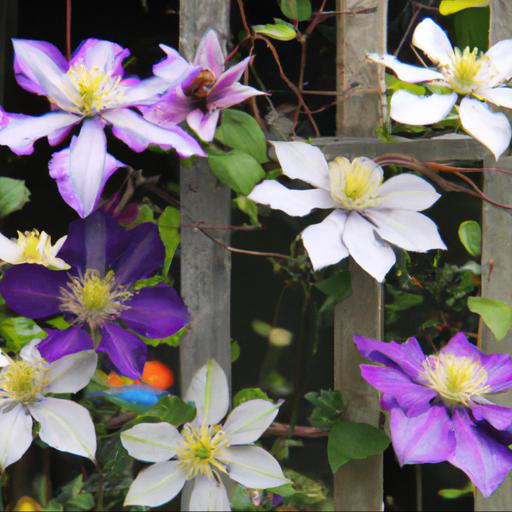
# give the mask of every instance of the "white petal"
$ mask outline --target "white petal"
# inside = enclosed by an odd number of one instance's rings
[[[12,409],[6,412],[6,408],[0,409],[0,474],[10,465],[18,461],[28,449],[32,442],[32,419],[23,406],[19,404]]]
[[[272,142],[275,149],[277,157],[285,175],[293,179],[300,179],[316,187],[328,190],[330,189],[328,165],[326,160],[321,150],[315,146],[301,142],[296,141],[290,142],[276,142]]]
[[[98,357],[95,351],[90,350],[80,352],[65,356],[51,363],[48,375],[49,383],[44,391],[47,393],[75,393],[87,386],[96,370]]]
[[[261,437],[261,436],[274,420],[278,413],[281,403],[275,404],[266,400],[256,399],[242,403],[231,412],[223,425],[223,429],[230,445],[250,444],[254,442]]]
[[[36,346],[41,342],[41,339],[33,339],[20,350],[19,357],[24,361],[35,364],[39,364],[42,360],[42,356]]]
[[[395,255],[391,247],[386,243],[376,238],[373,225],[356,212],[351,212],[347,220],[343,236],[343,240],[348,249],[350,254],[361,267],[379,282],[383,281],[385,276],[395,262]]]
[[[491,78],[490,85],[495,85],[508,80],[512,77],[512,60],[510,56],[512,53],[512,39],[508,39],[497,42],[484,54],[490,59],[492,76]]]
[[[121,433],[121,443],[131,456],[139,460],[150,462],[162,462],[171,459],[176,453],[176,446],[178,441],[181,437],[177,429],[173,426],[167,423],[141,423]]]
[[[451,65],[454,52],[450,41],[444,30],[430,18],[427,18],[418,24],[413,34],[412,40],[412,44],[423,51],[430,59],[434,64]]]
[[[15,264],[19,262],[22,255],[23,251],[19,245],[14,241],[6,237],[0,233],[0,260],[8,263]]]
[[[349,252],[342,240],[347,214],[340,210],[336,210],[319,223],[308,226],[301,234],[302,240],[314,269],[318,270],[327,266],[337,263],[348,256]]]
[[[278,462],[272,455],[262,448],[255,446],[237,446],[228,448],[224,452],[223,459],[228,465],[228,473],[231,478],[246,487],[257,489],[263,489],[276,487],[290,482],[284,475]]]
[[[394,120],[404,124],[415,125],[427,125],[436,123],[446,118],[452,109],[456,102],[458,97],[457,93],[445,94],[433,94],[429,96],[419,96],[403,90],[399,90],[392,95],[391,102],[391,116]]]
[[[380,203],[379,208],[396,208],[415,211],[421,211],[430,207],[442,196],[435,191],[433,186],[425,180],[415,175],[407,173],[403,173],[386,180],[381,187],[379,193]]]
[[[11,362],[2,352],[0,348],[0,368],[2,368],[9,365]]]
[[[158,100],[159,96],[169,88],[169,84],[165,81],[157,77],[154,77],[145,79],[132,86],[127,87],[120,101],[116,103],[116,107],[135,105],[149,105],[153,104]]]
[[[426,68],[404,63],[400,61],[394,56],[389,54],[381,55],[375,53],[371,53],[366,56],[371,61],[383,65],[391,69],[396,75],[398,79],[410,83],[414,83],[425,82],[435,80],[444,80],[444,75],[438,71],[428,68]]]
[[[495,105],[504,107],[508,108],[512,108],[512,88],[506,87],[492,87],[494,88],[480,89],[476,91],[476,95],[490,102]]]
[[[420,213],[408,210],[397,210],[371,210],[365,213],[377,226],[377,231],[380,237],[397,246],[407,250],[418,252],[426,252],[432,249],[446,249],[445,245],[441,239],[436,225],[431,219]]]
[[[194,479],[188,509],[182,506],[182,510],[188,510],[192,512],[213,511],[231,511],[230,502],[224,484],[221,482],[217,482],[214,478],[210,479],[204,476],[199,476]]]
[[[214,424],[219,423],[226,414],[229,407],[229,391],[227,378],[223,370],[217,362],[213,360],[209,360],[207,364],[200,368],[193,377],[185,395],[185,401],[190,401],[195,403],[197,413],[195,421],[198,423],[206,422],[208,424]]]
[[[256,186],[248,197],[252,200],[258,203],[267,205],[274,209],[280,210],[291,216],[303,216],[307,215],[316,208],[334,208],[338,205],[332,198],[330,194],[327,190],[320,189],[298,190],[293,190],[286,187],[274,180],[266,180]]]
[[[461,123],[465,131],[489,149],[497,159],[506,151],[509,146],[512,134],[510,124],[506,116],[502,113],[493,113],[488,106],[477,100],[468,98],[464,98],[461,103],[459,109],[459,114]]]
[[[177,461],[168,461],[154,464],[141,471],[133,482],[130,487],[124,503],[125,506],[136,505],[152,507],[156,507],[164,504],[173,499],[181,490],[185,482],[186,475],[186,471],[182,469]]]
[[[29,409],[34,419],[40,423],[39,438],[50,446],[58,450],[75,454],[94,460],[96,449],[96,438],[94,425],[87,409],[76,403],[68,400],[45,397],[41,402],[30,405]]]

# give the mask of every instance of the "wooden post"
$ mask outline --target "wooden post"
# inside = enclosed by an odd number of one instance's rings
[[[230,342],[230,284],[231,258],[228,252],[214,243],[198,230],[191,228],[181,228],[181,286],[182,294],[192,314],[192,326],[182,341],[180,351],[181,389],[186,389],[195,371],[210,358],[214,358],[224,369],[229,379],[231,371]],[[180,180],[180,195],[182,224],[189,224],[193,221],[203,221],[209,224],[230,225],[231,193],[229,189],[218,182],[209,169],[206,159],[198,158],[191,169],[182,165]],[[191,60],[202,36],[208,28],[214,28],[225,45],[229,32],[230,0],[180,0],[180,48],[183,55]],[[215,237],[229,244],[229,233],[214,233]]]
[[[337,130],[339,135],[368,137],[373,135],[382,118],[382,91],[383,70],[366,62],[366,52],[384,53],[386,49],[387,2],[374,0],[337,0],[337,10],[371,7],[377,8],[373,13],[355,15],[342,15],[338,17],[337,70],[337,88],[339,92],[346,90],[354,81],[365,91],[360,94],[356,92],[346,100],[339,103],[337,113]],[[347,408],[346,412],[347,418],[353,421],[378,425],[380,407],[377,393],[360,378],[359,365],[361,361],[352,340],[353,333],[382,339],[383,311],[383,288],[370,276],[351,261],[352,284],[353,292],[351,297],[336,307],[334,326],[334,385],[341,392]],[[335,476],[335,500],[336,510],[350,511],[381,510],[383,499],[383,480],[382,455],[359,461],[352,461],[342,466]]]

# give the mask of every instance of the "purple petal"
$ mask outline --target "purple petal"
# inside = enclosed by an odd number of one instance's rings
[[[234,105],[236,105],[246,100],[251,97],[258,95],[264,95],[265,93],[252,87],[240,84],[234,84],[217,94],[208,96],[208,109],[224,108],[228,108]]]
[[[83,41],[75,51],[69,63],[70,67],[76,67],[82,64],[88,69],[92,69],[93,67],[97,67],[102,71],[113,76],[124,76],[124,69],[122,63],[130,54],[129,50],[124,48],[117,44],[109,41],[91,38]]]
[[[391,414],[390,425],[393,447],[399,461],[400,465],[411,464],[441,462],[447,460],[453,455],[455,447],[455,439],[450,418],[446,408],[441,405],[431,407],[425,414],[409,418],[399,409],[392,409]]]
[[[148,79],[138,81],[131,85],[127,85],[124,93],[121,99],[116,105],[120,107],[150,105],[154,104],[169,87],[165,81],[157,77],[153,77]],[[126,80],[122,82],[126,83]]]
[[[147,347],[144,342],[131,333],[120,327],[114,324],[106,323],[102,330],[102,338],[97,348],[97,351],[106,353],[114,365],[121,374],[132,379],[140,379],[147,356]]]
[[[36,140],[54,133],[58,130],[72,126],[80,121],[80,117],[75,115],[62,112],[51,112],[41,116],[34,117],[17,114],[8,114],[8,123],[4,128],[0,130],[0,145],[5,145],[18,155],[25,155],[32,154],[34,150],[33,146]]]
[[[250,63],[251,57],[247,57],[237,64],[233,66],[219,76],[211,91],[209,96],[214,99],[226,89],[230,87],[236,83],[240,80],[244,72]]]
[[[454,454],[448,459],[452,464],[464,471],[486,498],[493,493],[503,481],[512,467],[512,452],[504,445],[500,443],[482,428],[474,424],[465,410],[458,409],[454,411],[453,423],[456,441],[456,448]]]
[[[50,362],[57,360],[64,356],[83,351],[94,349],[94,345],[92,340],[86,330],[78,326],[73,326],[65,330],[59,330],[47,329],[48,336],[39,343],[37,347],[43,358]]]
[[[128,109],[119,109],[117,110],[107,111],[102,114],[103,118],[113,125],[113,134],[124,142],[133,150],[137,152],[143,151],[150,145],[155,145],[165,149],[174,148],[179,155],[184,158],[188,158],[195,155],[206,156],[198,142],[179,127],[172,127],[165,129],[147,121],[134,112]]]
[[[163,264],[165,256],[165,250],[156,225],[152,223],[143,223],[133,229],[126,232],[124,236],[125,240],[122,254],[116,261],[112,263],[112,268],[115,273],[117,282],[124,284],[129,284],[136,281],[153,275]]]
[[[41,95],[45,95],[45,92],[32,72],[30,66],[26,64],[24,60],[19,58],[15,54],[14,63],[14,67],[15,77],[19,85],[26,90],[33,93]],[[38,48],[41,52],[47,55],[50,60],[54,62],[57,67],[65,74],[68,65],[66,60],[62,54],[53,44],[43,41],[31,40],[30,44],[34,47]]]
[[[202,70],[202,66],[198,66],[190,63],[185,59],[174,49],[166,45],[161,44],[160,47],[168,56],[152,67],[154,75],[167,82],[168,87],[172,87],[190,79],[190,75],[196,76]]]
[[[473,414],[478,421],[485,420],[495,428],[498,430],[506,430],[512,427],[512,408],[489,403],[479,403],[473,402],[470,407]]]
[[[485,369],[487,373],[487,380],[486,384],[490,387],[490,393],[497,393],[508,389],[512,387],[512,361],[509,354],[482,354],[481,359],[482,365]]]
[[[394,342],[383,342],[360,336],[355,336],[353,338],[357,348],[363,357],[372,361],[400,368],[403,371],[412,379],[417,381],[420,373],[424,371],[423,364],[426,358],[418,342],[415,338],[411,338],[406,342],[401,344]]]
[[[188,114],[195,109],[195,105],[192,99],[184,94],[182,89],[178,87],[164,95],[159,101],[150,107],[144,110],[144,118],[149,121],[165,128],[174,126],[179,123],[185,120]]]
[[[121,314],[121,318],[126,324],[131,329],[143,336],[156,339],[163,338],[173,335],[190,322],[190,316],[186,306],[176,290],[165,284],[160,284],[156,286],[144,288],[139,291],[131,300],[124,303],[129,309],[124,310]]]
[[[220,110],[216,110],[203,113],[201,110],[197,109],[191,112],[187,117],[187,122],[192,130],[196,132],[202,140],[209,142],[213,140],[220,113]]]
[[[480,362],[482,354],[480,350],[476,346],[469,342],[463,333],[459,332],[451,338],[447,345],[444,346],[440,351],[441,354],[452,354],[458,357],[464,357],[470,359],[474,361]]]
[[[225,67],[224,64],[225,57],[217,34],[213,29],[209,29],[203,36],[200,42],[195,55],[194,64],[210,69],[217,77],[221,75]]]
[[[362,377],[372,386],[384,393],[389,398],[393,398],[399,406],[405,411],[408,416],[416,416],[425,412],[430,406],[430,401],[437,396],[437,393],[433,390],[417,384],[413,383],[409,377],[399,370],[395,369],[372,365],[360,365]]]
[[[58,145],[65,140],[70,133],[72,129],[72,126],[66,126],[68,127],[60,128],[49,134],[48,135],[48,141],[51,146],[56,146]]]
[[[36,319],[49,317],[60,313],[60,289],[66,284],[68,279],[66,271],[58,271],[50,270],[40,265],[30,264],[23,264],[12,267],[5,271],[3,278],[0,284],[0,292],[9,308],[21,315]]]

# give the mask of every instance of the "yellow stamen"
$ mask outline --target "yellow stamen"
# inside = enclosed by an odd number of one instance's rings
[[[35,229],[31,231],[18,232],[18,236],[17,245],[22,249],[22,253],[17,263],[26,263],[39,264],[51,268],[66,269],[70,267],[62,259],[55,257],[64,239],[59,240],[53,247],[51,241],[51,237],[43,231],[41,232]]]
[[[447,80],[454,91],[462,95],[470,94],[483,85],[490,78],[489,74],[490,60],[476,48],[472,50],[467,46],[462,52],[459,48],[455,48],[451,66],[445,66],[442,70],[445,75]]]
[[[6,398],[14,400],[19,403],[26,404],[33,402],[41,395],[48,383],[48,367],[42,360],[36,363],[21,360],[17,361],[13,361],[0,372],[0,398]]]

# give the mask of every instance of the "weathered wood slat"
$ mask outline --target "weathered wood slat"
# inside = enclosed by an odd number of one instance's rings
[[[191,228],[181,228],[181,290],[185,301],[190,309],[193,319],[191,328],[182,341],[180,352],[181,386],[185,389],[196,370],[210,358],[214,358],[224,369],[229,377],[231,372],[230,343],[230,285],[231,259],[229,253],[214,243],[198,230]],[[209,224],[225,225],[230,223],[231,201],[230,190],[218,182],[209,169],[206,160],[199,159],[191,168],[182,166],[180,180],[180,195],[182,223],[190,225],[192,221],[203,221]],[[180,0],[180,49],[187,58],[192,58],[201,37],[208,28],[214,28],[225,43],[229,33],[230,0]],[[229,233],[213,233],[222,242],[229,243]]]

